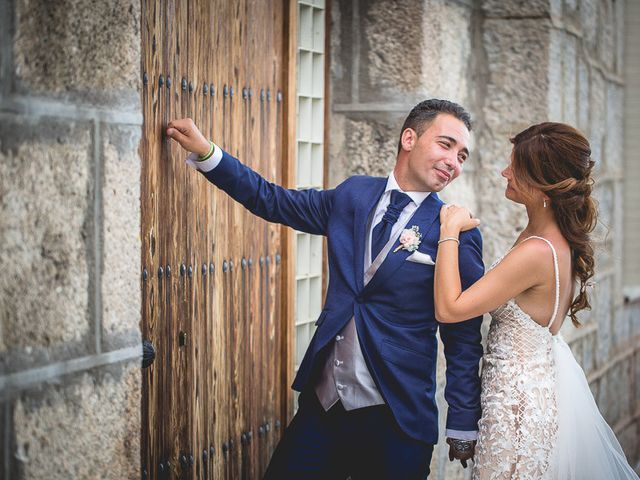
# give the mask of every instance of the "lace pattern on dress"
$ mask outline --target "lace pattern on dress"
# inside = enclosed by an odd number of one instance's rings
[[[540,237],[528,237],[524,241],[534,238],[544,240],[551,248],[553,255],[556,285],[553,315],[547,327],[541,326],[522,310],[513,298],[490,313],[492,318],[488,336],[486,352],[483,358],[481,403],[482,407],[482,417],[479,423],[479,433],[473,469],[473,480],[533,479],[540,480],[551,478],[551,460],[557,432],[557,412],[552,337],[549,330],[557,315],[559,300],[559,277],[556,251],[548,240]],[[509,252],[508,252],[490,266],[494,268]]]

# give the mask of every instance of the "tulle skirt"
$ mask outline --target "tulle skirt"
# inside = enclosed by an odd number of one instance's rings
[[[558,335],[553,339],[552,346],[557,375],[558,429],[556,451],[552,464],[553,472],[552,478],[559,480],[638,480],[638,476],[628,463],[620,445],[613,432],[600,413],[592,394],[583,370],[575,359],[569,347],[562,337]]]

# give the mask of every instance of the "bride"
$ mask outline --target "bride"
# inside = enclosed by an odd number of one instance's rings
[[[615,436],[598,411],[584,374],[558,332],[567,314],[578,327],[577,312],[591,307],[585,288],[594,272],[593,250],[589,235],[595,226],[596,208],[591,196],[593,163],[588,141],[574,128],[560,123],[543,123],[528,128],[514,137],[511,164],[501,173],[507,179],[506,198],[526,207],[529,222],[512,247],[479,281],[462,293],[458,269],[458,235],[480,223],[464,207],[446,206],[441,210],[441,233],[435,271],[435,294],[436,316],[443,323],[459,322],[490,311],[492,319],[483,362],[481,403],[482,410],[473,471],[473,479],[553,479],[563,480],[638,479],[625,457]]]

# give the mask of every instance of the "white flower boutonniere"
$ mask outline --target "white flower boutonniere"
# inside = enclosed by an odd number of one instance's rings
[[[419,231],[419,226],[414,225],[409,229],[404,229],[401,234],[399,239],[400,245],[393,251],[394,253],[402,249],[412,252],[418,249],[421,241],[422,235]]]

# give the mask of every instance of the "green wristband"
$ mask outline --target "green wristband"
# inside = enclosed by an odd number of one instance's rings
[[[198,161],[204,161],[210,158],[213,154],[215,148],[213,142],[210,142],[210,148],[207,154],[198,156]]]

